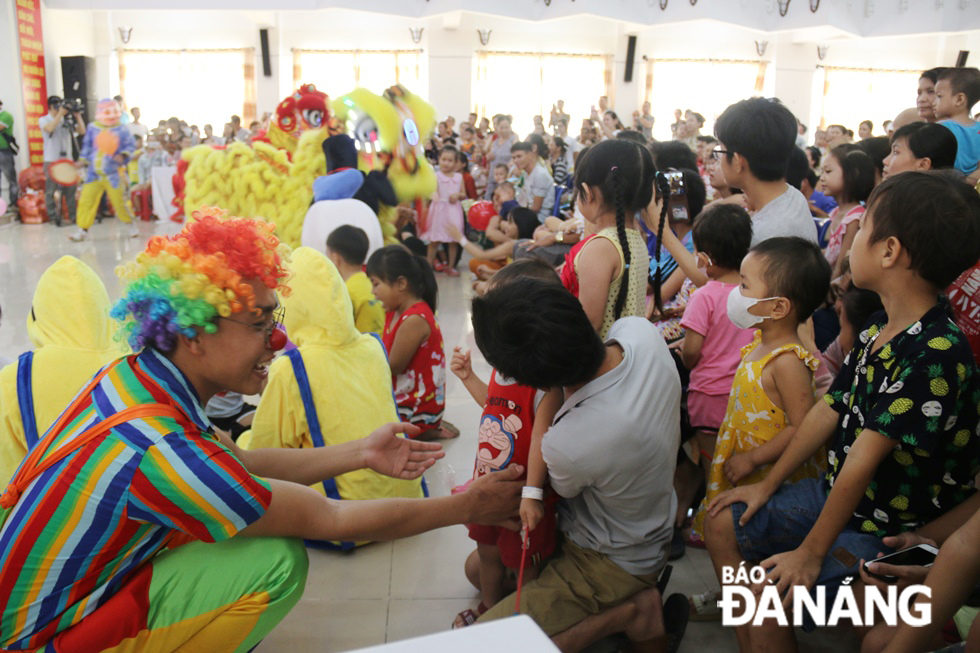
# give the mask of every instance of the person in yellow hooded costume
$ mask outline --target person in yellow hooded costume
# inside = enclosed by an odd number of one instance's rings
[[[114,324],[109,315],[111,305],[104,283],[89,266],[73,256],[63,256],[43,273],[37,284],[27,325],[28,334],[36,350],[21,355],[17,362],[0,369],[0,484],[6,485],[31,447],[44,434],[87,381],[108,363],[128,353],[128,348],[114,339]]]
[[[309,247],[300,247],[293,251],[291,259],[290,295],[281,297],[284,314],[283,325],[297,348],[276,359],[270,367],[268,381],[255,414],[247,447],[253,449],[270,447],[305,448],[335,445],[363,438],[383,424],[398,420],[391,384],[391,374],[384,348],[376,335],[361,334],[355,327],[351,300],[343,279],[337,269],[324,254]],[[332,498],[355,499],[397,498],[421,498],[424,494],[422,480],[396,480],[366,469],[348,473],[312,487]],[[344,549],[351,549],[356,544],[348,542],[336,544],[319,542],[311,544]]]

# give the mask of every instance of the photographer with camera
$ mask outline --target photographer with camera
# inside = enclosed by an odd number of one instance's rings
[[[43,154],[45,181],[45,197],[46,209],[49,217],[58,227],[63,224],[62,208],[55,203],[54,192],[60,186],[52,177],[49,170],[52,163],[62,160],[73,160],[72,140],[74,135],[83,136],[86,131],[85,124],[78,101],[70,99],[66,102],[57,96],[49,96],[48,101],[49,113],[38,120],[44,140]],[[68,221],[75,222],[77,182],[69,186],[61,186],[61,193],[67,205]]]

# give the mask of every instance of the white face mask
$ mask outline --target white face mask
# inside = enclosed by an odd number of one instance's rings
[[[738,327],[744,329],[748,329],[759,324],[765,319],[771,319],[771,316],[758,316],[750,313],[748,309],[761,302],[777,299],[779,297],[773,297],[761,299],[750,298],[743,295],[740,287],[735,287],[729,294],[727,301],[727,314],[732,323]]]

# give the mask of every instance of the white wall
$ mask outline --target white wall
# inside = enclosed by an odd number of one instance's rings
[[[972,65],[980,61],[980,32],[857,39],[841,30],[857,20],[842,2],[826,3],[836,27],[817,28],[800,25],[800,29],[768,32],[703,18],[645,26],[578,14],[546,21],[531,21],[460,11],[426,17],[391,15],[336,8],[314,11],[201,11],[44,9],[43,23],[49,93],[61,92],[60,56],[75,55],[96,56],[97,70],[95,85],[100,98],[118,91],[118,73],[115,49],[122,46],[117,27],[133,27],[129,48],[256,48],[257,112],[271,111],[292,89],[292,48],[423,49],[429,88],[418,90],[436,106],[440,115],[466,116],[470,109],[474,53],[480,49],[614,54],[614,107],[627,116],[644,101],[646,69],[642,56],[661,58],[705,58],[758,60],[754,40],[770,41],[764,59],[769,61],[766,91],[780,97],[805,123],[819,117],[818,65],[922,69],[952,62],[959,49],[973,50]],[[759,4],[745,8],[742,22],[794,27],[806,17],[801,14],[794,23],[795,9],[780,23]],[[11,50],[10,60],[16,60],[16,38],[8,2],[0,12],[0,48]],[[949,12],[939,17],[923,11],[919,2],[901,20],[934,28],[947,27]],[[273,77],[262,77],[258,28],[269,27]],[[639,37],[632,83],[624,82],[626,44],[630,33]],[[19,83],[6,74],[0,76],[0,91],[10,107],[19,106]],[[699,12],[681,13],[681,3],[672,2],[663,19],[677,20],[674,14],[700,16]],[[424,27],[421,44],[415,45],[410,38],[409,27]],[[816,43],[831,45],[825,62],[817,61]],[[477,29],[493,29],[488,46],[480,45]],[[683,104],[683,88],[677,90],[678,100]],[[335,95],[347,89],[325,89]],[[659,121],[669,121],[671,116],[658,116]]]

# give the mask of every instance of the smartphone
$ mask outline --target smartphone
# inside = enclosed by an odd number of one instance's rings
[[[686,187],[683,172],[677,171],[669,171],[664,174],[669,183],[670,189],[670,195],[674,197],[686,194]]]
[[[871,562],[900,566],[916,566],[931,567],[939,550],[935,546],[920,544],[913,547],[880,557],[872,561],[865,561],[865,572],[877,579],[891,583],[896,582],[897,578],[893,576],[873,573],[867,568]]]

